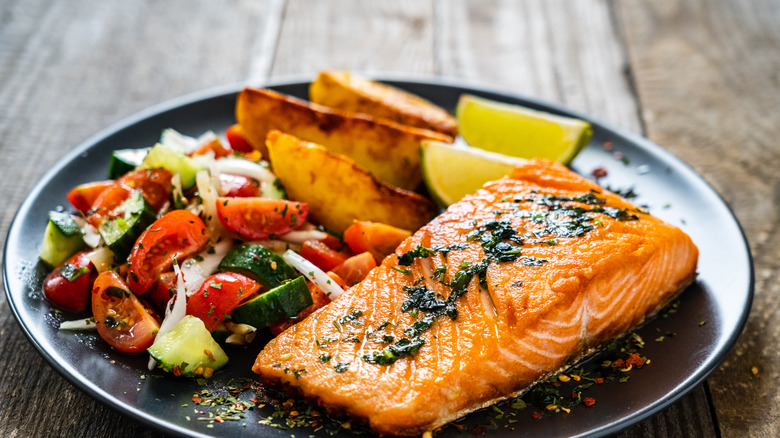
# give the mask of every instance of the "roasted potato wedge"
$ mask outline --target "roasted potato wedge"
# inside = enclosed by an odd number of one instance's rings
[[[291,198],[308,204],[310,220],[338,232],[342,232],[356,220],[379,222],[409,230],[416,230],[430,220],[436,211],[433,203],[419,194],[390,186],[380,181],[365,169],[347,157],[332,152],[321,146],[278,131],[270,131],[266,142],[273,171],[282,182]]]
[[[367,114],[375,118],[385,119],[402,124],[437,131],[452,137],[456,136],[458,131],[456,119],[442,108],[420,97],[395,87],[357,76],[345,71],[322,71],[311,85],[309,92],[311,101],[325,106],[351,112]]]
[[[269,90],[246,88],[239,94],[236,110],[236,115],[242,131],[249,141],[266,156],[265,141],[269,132],[275,129],[324,146],[332,152],[345,155],[367,169],[381,181],[409,190],[417,188],[422,180],[419,157],[420,142],[425,139],[453,142],[451,137],[435,132],[379,120],[363,115],[351,114],[327,108]]]

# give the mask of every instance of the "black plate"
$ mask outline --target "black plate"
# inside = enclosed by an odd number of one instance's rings
[[[620,189],[634,188],[637,203],[647,205],[651,213],[679,226],[691,236],[701,251],[698,281],[682,294],[674,314],[648,322],[637,331],[647,341],[643,353],[652,360],[651,364],[632,374],[628,383],[613,382],[591,388],[587,393],[598,401],[594,407],[577,407],[569,414],[547,415],[535,421],[530,407],[498,421],[492,409],[470,415],[464,424],[477,425],[495,421],[499,428],[487,431],[490,436],[513,436],[521,432],[526,436],[559,436],[602,435],[620,429],[662,410],[700,382],[722,361],[735,342],[747,318],[753,293],[753,271],[748,245],[734,216],[716,193],[692,170],[658,146],[640,136],[591,120],[595,132],[589,145],[573,163],[573,169],[586,176],[599,167],[606,169],[609,175],[601,180],[602,185]],[[8,302],[26,335],[50,365],[80,389],[122,413],[165,432],[189,436],[213,435],[267,437],[311,434],[311,430],[284,430],[257,423],[272,413],[270,407],[250,410],[245,420],[212,425],[198,420],[190,397],[202,388],[191,380],[166,376],[150,377],[146,369],[146,357],[124,355],[111,350],[97,335],[57,331],[58,321],[77,317],[58,313],[42,298],[41,285],[45,272],[37,260],[48,211],[67,204],[66,193],[77,184],[105,179],[111,150],[151,146],[168,126],[194,137],[210,129],[220,133],[234,121],[235,98],[240,86],[185,97],[148,110],[102,131],[73,150],[42,178],[21,206],[11,226],[5,246],[4,281]],[[387,81],[453,110],[459,96],[465,92],[585,119],[590,118],[537,101],[486,90],[424,82]],[[210,389],[222,386],[235,377],[253,377],[250,368],[259,346],[229,349],[230,365],[211,380]],[[307,82],[276,84],[274,90],[306,98]],[[655,343],[659,333],[678,333],[673,337]],[[456,429],[448,426],[441,435],[459,435]],[[611,151],[603,146],[611,141]]]

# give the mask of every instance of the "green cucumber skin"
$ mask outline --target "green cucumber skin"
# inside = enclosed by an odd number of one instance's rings
[[[300,275],[294,268],[287,263],[278,255],[261,245],[241,244],[231,249],[219,264],[220,271],[236,272],[251,278],[259,283],[266,291],[278,287],[286,281],[296,278]]]
[[[44,234],[44,239],[39,257],[45,264],[52,268],[57,267],[74,254],[86,246],[80,229],[69,214],[57,212],[50,212],[48,222]]]
[[[120,208],[125,208],[125,213],[122,218],[127,224],[129,228],[122,230],[117,219],[110,219],[103,223],[98,229],[105,242],[119,259],[125,259],[130,253],[138,238],[157,218],[157,214],[151,206],[143,197],[140,191],[136,191]]]
[[[151,148],[144,148],[142,149],[129,149],[115,150],[112,154],[109,164],[109,179],[116,179],[133,170],[141,164],[145,156]]]
[[[299,312],[312,304],[312,299],[304,276],[299,277],[267,292],[234,309],[232,313],[232,320],[236,322],[250,325],[258,329],[267,327],[280,320],[296,316]]]
[[[152,346],[147,350],[158,363],[159,367],[168,372],[173,372],[177,365],[182,376],[189,377],[198,377],[194,371],[200,366],[209,367],[216,371],[227,364],[228,358],[225,352],[213,338],[201,320],[188,314],[170,331],[157,338]],[[204,353],[207,348],[213,354],[214,360]]]

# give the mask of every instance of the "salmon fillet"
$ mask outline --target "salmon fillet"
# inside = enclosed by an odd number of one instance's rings
[[[433,430],[468,413],[522,393],[534,383],[562,369],[639,324],[674,298],[695,276],[698,252],[688,235],[650,215],[625,200],[557,164],[541,159],[516,168],[512,176],[486,184],[482,189],[458,202],[406,240],[359,284],[268,343],[258,356],[252,369],[266,382],[317,400],[331,412],[345,414],[367,422],[375,433],[386,435],[414,435]]]

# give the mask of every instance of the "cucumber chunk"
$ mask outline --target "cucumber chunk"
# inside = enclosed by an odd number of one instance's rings
[[[43,243],[39,257],[44,263],[53,268],[61,264],[71,256],[86,246],[80,229],[73,219],[69,214],[51,211],[49,214],[49,219],[45,230]]]
[[[233,321],[249,325],[259,329],[267,327],[273,323],[283,319],[297,316],[300,311],[312,304],[312,299],[304,277],[300,276],[256,297],[233,310],[232,315]]]
[[[136,149],[123,149],[113,151],[109,164],[109,179],[116,179],[133,170],[141,164],[151,148]]]
[[[150,169],[155,168],[164,168],[180,176],[183,190],[187,190],[195,185],[197,172],[203,169],[197,165],[192,159],[183,153],[159,143],[152,147],[141,163],[141,167]]]
[[[280,256],[261,245],[249,244],[241,244],[231,249],[219,264],[219,269],[223,271],[236,272],[251,278],[259,283],[267,290],[278,287],[285,281],[294,279],[300,275],[296,270],[283,260]]]
[[[175,374],[190,377],[210,377],[213,372],[225,366],[228,361],[228,357],[218,343],[214,340],[202,321],[198,318],[188,314],[170,331],[157,338],[151,347],[147,351],[158,362],[158,366],[164,370]]]
[[[134,244],[143,231],[151,225],[157,218],[156,213],[152,207],[143,197],[140,191],[136,190],[118,209],[119,215],[111,219],[105,220],[98,229],[99,232],[105,242],[114,253],[118,259],[125,259],[130,253]]]

